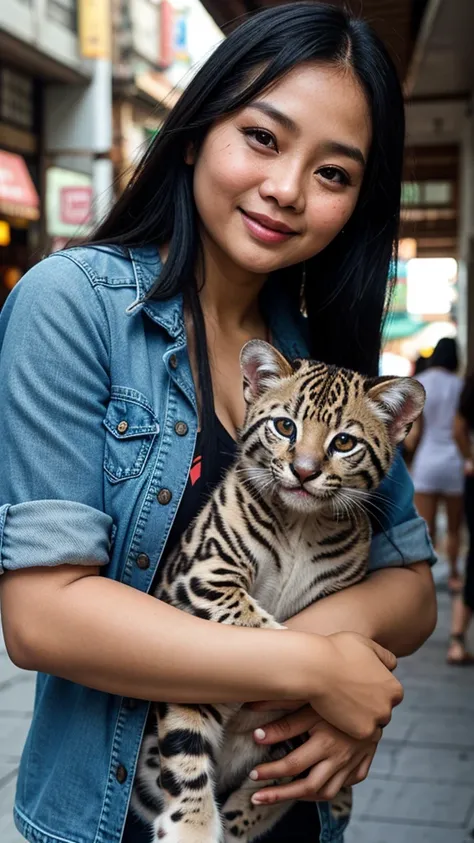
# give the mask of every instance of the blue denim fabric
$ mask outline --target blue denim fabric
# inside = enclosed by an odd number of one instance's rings
[[[153,247],[123,252],[115,248],[81,247],[48,257],[28,273],[13,290],[0,316],[0,405],[2,409],[2,469],[0,475],[0,571],[42,565],[74,563],[103,565],[103,575],[148,591],[184,489],[193,455],[197,427],[196,401],[187,351],[181,296],[162,302],[141,300],[160,271],[159,257]],[[32,843],[120,843],[148,704],[109,695],[48,675],[38,675],[33,721],[22,757],[14,812],[19,831]],[[424,525],[412,506],[412,484],[399,457],[382,490],[390,502],[382,532],[373,537],[371,569],[435,558]],[[292,312],[283,295],[273,290],[269,318],[274,342],[289,356],[305,356],[304,319]],[[342,830],[324,804],[320,807],[323,841],[339,841]],[[145,571],[135,563],[139,554],[147,553],[152,563]],[[169,503],[160,503],[157,494],[164,487],[172,493]],[[176,422],[186,422],[188,434],[177,435]],[[120,766],[126,769],[126,778],[116,772]]]

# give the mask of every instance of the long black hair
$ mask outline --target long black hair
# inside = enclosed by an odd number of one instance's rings
[[[449,337],[443,337],[438,342],[429,360],[429,367],[440,367],[452,372],[456,372],[459,365],[459,359],[456,339]]]
[[[247,19],[222,42],[186,88],[136,170],[131,181],[93,237],[92,242],[132,246],[169,244],[168,258],[150,294],[155,298],[168,298],[182,291],[190,305],[196,330],[203,405],[212,406],[212,395],[205,397],[210,384],[203,322],[197,293],[196,268],[200,253],[199,227],[193,195],[193,170],[184,160],[191,143],[196,152],[214,121],[243,107],[301,62],[321,62],[351,69],[368,99],[372,121],[373,139],[358,203],[344,230],[324,250],[305,263],[305,291],[311,357],[371,374],[377,374],[383,315],[394,270],[392,266],[398,233],[404,137],[403,99],[395,68],[382,43],[366,23],[353,17],[341,9],[316,2],[296,2],[264,10]],[[293,266],[277,273],[298,309],[302,274],[302,265]]]

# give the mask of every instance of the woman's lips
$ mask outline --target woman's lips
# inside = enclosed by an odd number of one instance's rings
[[[278,243],[286,241],[295,235],[296,232],[285,232],[273,229],[268,227],[261,222],[249,216],[241,209],[239,209],[244,223],[250,232],[258,239],[264,242],[271,243]]]

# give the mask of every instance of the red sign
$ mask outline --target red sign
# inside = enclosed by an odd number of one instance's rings
[[[37,220],[39,216],[39,198],[24,159],[19,155],[0,150],[0,209],[3,213]]]
[[[76,186],[74,187],[64,187],[60,189],[60,221],[65,224],[78,225],[89,223],[92,219],[92,186]]]

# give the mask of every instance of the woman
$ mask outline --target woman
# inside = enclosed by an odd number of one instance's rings
[[[465,516],[469,535],[469,545],[466,560],[466,569],[463,593],[454,598],[452,608],[451,636],[447,657],[448,663],[452,665],[474,665],[474,658],[466,647],[465,637],[471,622],[474,609],[474,456],[472,446],[472,433],[474,429],[474,376],[471,374],[466,378],[454,422],[454,437],[464,461],[464,472],[465,476],[464,495]]]
[[[395,71],[381,44],[366,26],[334,8],[312,3],[296,3],[257,14],[222,43],[184,92],[127,188],[89,245],[53,255],[29,273],[14,290],[3,313],[0,383],[6,470],[2,475],[2,615],[9,654],[19,665],[40,671],[33,723],[22,758],[15,809],[17,827],[30,842],[149,840],[149,832],[128,812],[135,767],[151,699],[196,702],[238,700],[290,706],[287,720],[266,727],[265,742],[281,741],[282,734],[311,734],[301,748],[282,763],[303,776],[292,788],[292,797],[301,800],[267,840],[341,841],[345,822],[332,815],[328,801],[342,786],[365,778],[390,709],[400,700],[400,686],[390,673],[395,657],[415,650],[432,631],[435,620],[430,543],[412,502],[412,486],[399,458],[378,496],[369,578],[289,619],[287,633],[222,627],[188,615],[147,596],[161,555],[167,552],[235,452],[235,436],[244,414],[239,365],[240,347],[251,337],[269,338],[289,357],[310,355],[376,375],[388,272],[397,233],[403,148],[403,103]],[[263,791],[261,800],[289,798],[282,786]],[[273,764],[257,771],[263,785],[276,772]],[[301,294],[306,302],[307,320],[300,315]]]
[[[451,591],[456,592],[463,586],[458,570],[458,560],[463,508],[462,502],[463,480],[462,461],[452,434],[454,417],[462,386],[461,379],[457,376],[458,358],[456,342],[451,338],[442,338],[438,342],[430,359],[429,368],[417,377],[426,389],[426,403],[422,419],[417,421],[410,436],[419,441],[412,464],[412,475],[415,488],[415,504],[419,513],[427,522],[431,538],[435,542],[437,512],[441,500],[445,504],[447,516],[447,539],[446,550],[450,568],[449,585]]]

